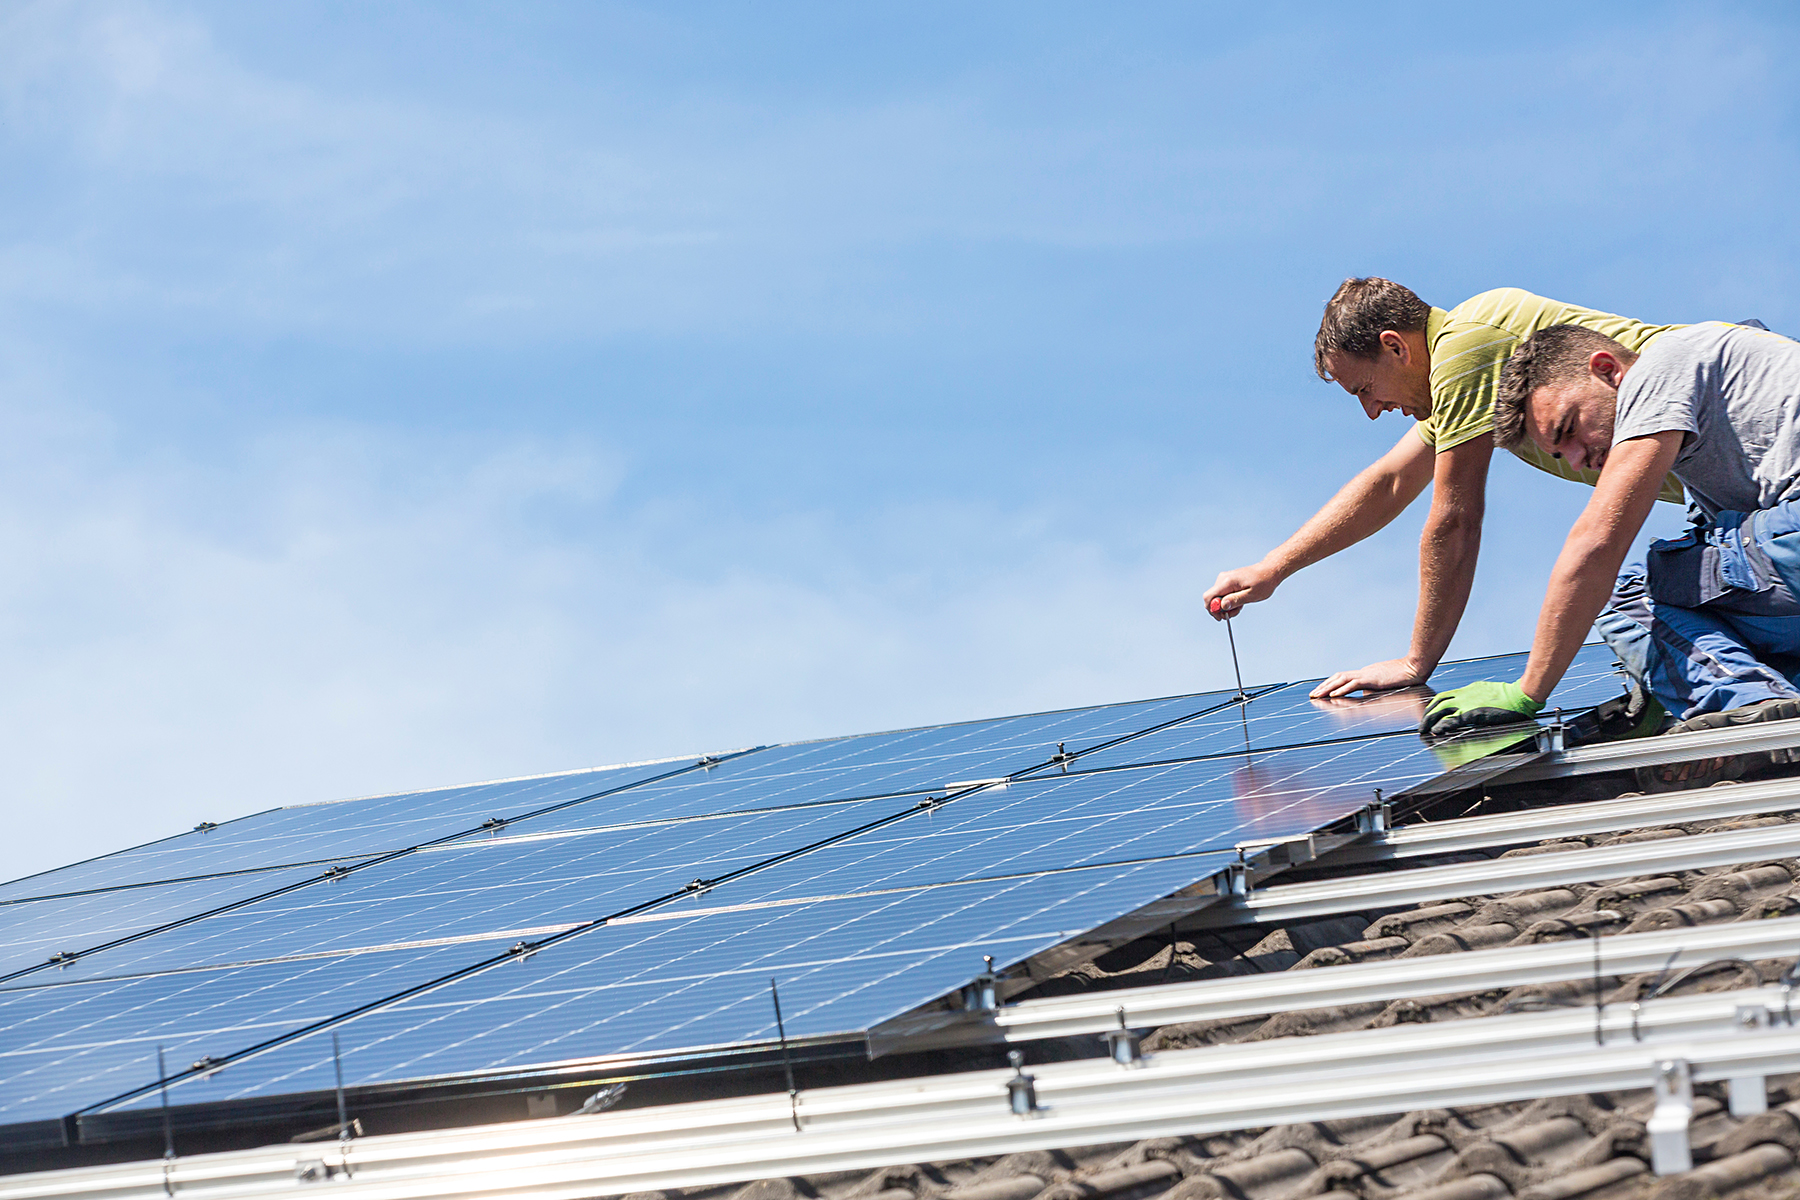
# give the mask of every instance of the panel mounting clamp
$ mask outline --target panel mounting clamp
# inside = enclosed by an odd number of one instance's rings
[[[1119,1028],[1102,1032],[1101,1037],[1107,1043],[1111,1059],[1123,1067],[1142,1067],[1143,1061],[1139,1047],[1141,1039],[1137,1033],[1127,1026],[1125,1009],[1121,1006],[1116,1010]]]
[[[1022,1071],[1024,1054],[1016,1049],[1008,1053],[1008,1061],[1013,1066],[1015,1074],[1006,1081],[1011,1111],[1022,1118],[1039,1112],[1035,1091],[1035,1077]]]
[[[1005,976],[995,971],[993,955],[984,955],[985,970],[962,989],[963,1009],[970,1012],[993,1012],[998,1006],[997,985]]]

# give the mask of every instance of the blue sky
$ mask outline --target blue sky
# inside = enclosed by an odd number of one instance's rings
[[[1753,317],[1799,332],[1796,18],[1778,5],[1299,6],[996,4],[13,3],[0,16],[0,644],[6,665],[0,729],[16,833],[0,852],[6,876],[278,804],[1218,686],[1230,678],[1224,639],[1196,602],[1216,571],[1254,559],[1403,432],[1398,415],[1372,424],[1309,367],[1320,305],[1345,275],[1384,273],[1442,305],[1506,284],[1656,321]],[[1302,678],[1401,652],[1410,622],[1420,504],[1380,538],[1296,578],[1237,624],[1248,678]],[[1478,594],[1453,655],[1524,647],[1548,565],[1585,491],[1497,462]]]

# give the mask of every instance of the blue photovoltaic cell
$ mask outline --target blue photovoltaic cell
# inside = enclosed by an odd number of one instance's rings
[[[531,941],[563,927],[604,918],[679,891],[696,878],[712,880],[904,810],[905,803],[886,799],[683,820],[549,837],[506,836],[453,843],[369,866],[363,870],[92,956],[57,972],[61,978],[90,978],[385,946],[412,941],[465,937]],[[471,963],[504,947],[476,946],[466,955]]]
[[[1081,769],[1158,761],[1416,730],[1430,693],[1420,688],[1366,698],[1312,701],[1307,695],[1319,680],[1309,680],[1259,695],[1246,705],[1231,704],[1211,714],[1081,757],[1076,765]],[[1546,708],[1582,709],[1622,693],[1622,687],[1611,650],[1604,646],[1583,647]],[[1524,668],[1527,656],[1520,654],[1444,665],[1432,678],[1433,689],[1442,690],[1480,679],[1516,679]]]
[[[752,909],[708,909],[699,914],[610,926],[351,1023],[340,1030],[347,1086],[542,1064],[609,1053],[644,1053],[729,1044],[775,1036],[768,980],[778,978],[789,1037],[861,1031],[963,983],[980,970],[982,954],[1018,961],[1155,899],[1235,858],[1221,854],[1209,860],[1139,864]],[[233,1067],[210,1080],[177,1085],[170,1100],[191,1103],[332,1087],[330,1037],[309,1037]]]
[[[491,816],[505,817],[679,770],[692,760],[675,761],[268,810],[257,814],[19,880],[0,886],[0,900],[49,895],[301,863],[321,863],[409,847],[475,827]]]
[[[42,900],[29,900],[0,903],[0,975],[43,963],[54,954],[82,951],[122,937],[319,876],[316,866],[227,876]],[[57,970],[76,970],[74,964]]]
[[[530,832],[613,824],[656,818],[785,806],[826,800],[942,790],[952,783],[1007,776],[1049,760],[1059,742],[1089,746],[1218,706],[1236,692],[1215,692],[1186,696],[769,747],[706,769],[529,821]]]

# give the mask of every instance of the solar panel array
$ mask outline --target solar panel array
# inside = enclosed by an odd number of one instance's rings
[[[1239,842],[1304,835],[1365,807],[1376,787],[1395,793],[1442,775],[1456,757],[1415,737],[1422,692],[1327,704],[1308,700],[1306,683],[1257,689],[1244,704],[1230,691],[760,748],[747,752],[265,812],[0,886],[0,1128],[0,1140],[25,1138],[29,1124],[159,1104],[157,1047],[166,1050],[171,1104],[217,1103],[329,1090],[336,1033],[349,1088],[524,1072],[611,1058],[684,1055],[773,1039],[770,979],[778,981],[790,1038],[852,1035],[957,989],[982,969],[982,955],[1013,965],[1156,902],[1234,863]],[[1619,692],[1610,652],[1586,648],[1552,703],[1577,710]],[[1445,666],[1434,686],[1518,672],[1523,656]]]

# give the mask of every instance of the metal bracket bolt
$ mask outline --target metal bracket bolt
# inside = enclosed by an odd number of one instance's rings
[[[1024,1057],[1021,1051],[1013,1050],[1008,1053],[1008,1060],[1015,1070],[1015,1075],[1006,1082],[1011,1110],[1014,1114],[1023,1117],[1039,1111],[1035,1091],[1035,1077],[1023,1072],[1022,1067]]]
[[[963,988],[963,1006],[965,1011],[976,1012],[990,1012],[998,1007],[997,984],[1004,976],[994,970],[994,958],[987,954],[984,959],[986,969]]]
[[[1117,1029],[1104,1031],[1101,1036],[1108,1046],[1110,1055],[1114,1062],[1125,1067],[1138,1067],[1144,1065],[1139,1047],[1141,1039],[1137,1033],[1126,1025],[1125,1009],[1121,1006],[1116,1011],[1119,1025]]]

